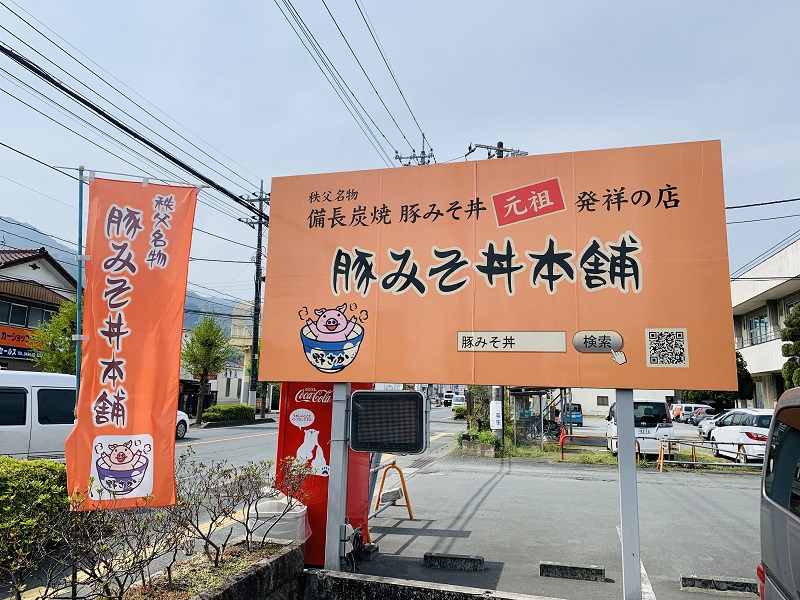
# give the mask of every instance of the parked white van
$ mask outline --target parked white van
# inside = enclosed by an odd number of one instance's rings
[[[634,404],[634,418],[635,436],[638,441],[641,455],[654,454],[659,454],[662,440],[675,439],[674,428],[668,405],[664,400],[646,400],[635,399]],[[607,449],[616,455],[617,451],[617,440],[618,428],[617,423],[616,402],[610,408],[609,413],[606,418],[608,422],[606,435],[607,439]]]
[[[36,459],[45,458],[65,461],[64,443],[75,422],[76,391],[74,375],[20,371],[0,370],[0,455],[23,459]]]
[[[65,441],[75,423],[76,391],[76,379],[74,375],[20,371],[0,370],[0,456],[31,460],[46,458],[63,462],[65,458]],[[189,417],[183,412],[177,411],[176,438],[183,438],[189,428]]]

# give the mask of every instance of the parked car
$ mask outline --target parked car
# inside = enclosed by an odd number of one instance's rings
[[[710,408],[708,405],[697,403],[681,403],[672,405],[672,419],[679,422],[687,422],[694,410],[705,407]]]
[[[717,422],[728,414],[727,411],[718,415],[707,417],[698,423],[698,435],[706,440],[710,440],[711,431],[715,428]]]
[[[581,404],[577,403],[574,403],[565,405],[565,409],[558,415],[558,422],[565,424],[571,423],[580,427],[583,427],[583,416]]]
[[[651,454],[659,454],[661,446],[661,440],[675,439],[674,427],[668,405],[664,400],[642,400],[634,400],[634,416],[635,436],[639,443],[640,453],[644,455]],[[605,418],[608,422],[606,435],[607,439],[607,447],[615,456],[617,453],[617,438],[618,428],[617,423],[616,402],[610,406],[609,415]]]
[[[800,387],[785,391],[778,401],[768,434],[769,445],[762,476],[760,519],[761,527],[761,560],[757,570],[760,598],[768,600],[800,600],[800,518],[800,473],[797,468],[800,461]]]
[[[727,456],[745,464],[750,460],[763,460],[769,428],[773,417],[773,409],[736,409],[731,411],[716,423],[716,428],[711,432],[712,452],[715,456]]]
[[[697,425],[700,421],[709,416],[712,416],[716,414],[716,409],[710,406],[701,406],[692,411],[687,417],[686,422],[692,425]]]
[[[464,395],[453,395],[452,400],[452,408],[454,409],[459,406],[466,407],[466,399]]]
[[[454,393],[451,391],[446,391],[445,393],[444,391],[443,401],[443,405],[446,407],[451,406],[452,404]]]
[[[74,375],[22,371],[0,370],[0,455],[23,459],[37,459],[44,458],[65,461],[64,447],[66,439],[75,424],[76,389]],[[189,426],[189,416],[177,410],[175,431],[177,439],[185,436]]]

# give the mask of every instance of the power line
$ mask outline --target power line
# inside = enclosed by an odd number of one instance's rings
[[[740,205],[726,206],[726,210],[746,208],[778,204],[800,201],[800,198],[792,198],[788,199],[772,201],[756,203]]]
[[[325,0],[322,0],[323,5],[333,21],[336,27],[351,53],[355,59],[376,95],[387,112],[400,133],[413,152],[413,148],[411,144],[397,122],[394,116],[389,109],[367,73],[360,60],[353,49],[349,41],[342,30],[328,6]]]
[[[235,296],[230,295],[218,290],[213,289],[196,283],[188,282],[189,284],[224,296],[229,297],[238,301],[241,303],[245,303],[252,304],[252,301],[244,300]]]
[[[228,263],[249,264],[253,264],[252,260],[247,261],[237,260],[212,259],[208,258],[200,258],[190,257],[189,260],[192,261],[211,262]]]
[[[16,7],[53,34],[55,36],[82,56],[121,85],[140,98],[158,112],[186,131],[188,133],[219,154],[254,177],[258,176],[232,158],[210,144],[169,115],[114,75],[60,35],[14,1],[10,0]],[[45,38],[52,42],[47,36],[39,32]],[[222,162],[217,160],[218,163],[224,166]]]
[[[787,218],[791,218],[800,217],[800,214],[795,214],[791,215],[784,215],[772,217],[761,218],[744,220],[734,221],[727,221],[726,223],[727,225],[734,224],[750,223],[755,222],[775,220]]]
[[[421,134],[425,136],[400,86],[381,46],[379,42],[372,26],[366,15],[366,8],[361,6],[358,0],[354,1],[361,15],[380,54],[383,59],[392,78],[401,96],[411,115]]]
[[[268,225],[269,217],[253,207],[226,188],[198,171],[171,153],[165,150],[110,114],[102,108],[63,84],[29,59],[4,44],[0,44],[0,52],[50,85],[84,106],[114,126],[138,141],[194,177],[218,191],[257,216],[266,220]]]
[[[14,152],[34,161],[59,173],[67,177],[69,177],[77,181],[79,180],[79,178],[63,172],[53,166],[46,163],[30,155],[7,144],[0,142],[0,146],[2,146]]]
[[[27,92],[36,94],[70,118],[86,127],[95,131],[130,154],[140,158],[154,167],[175,177],[178,176],[141,153],[120,141],[101,129],[31,86],[4,69],[0,67],[0,77],[4,78],[17,87],[25,86]],[[142,167],[128,160],[98,143],[84,136],[63,123],[29,104],[20,98],[1,88],[0,90],[31,109],[81,138],[136,169],[141,169]],[[234,219],[238,219],[238,215],[227,212],[231,207],[222,203],[218,200],[207,194],[216,204],[212,204],[199,198],[201,203]],[[152,173],[147,172],[145,167],[145,173],[153,179],[159,179]],[[7,76],[13,78],[17,82],[9,80]]]
[[[392,166],[391,159],[354,104],[334,75],[330,67],[324,61],[320,53],[311,41],[312,36],[308,35],[299,23],[297,29],[277,0],[273,0],[277,7],[304,47],[355,121],[377,153],[388,167]],[[308,44],[304,41],[298,28],[308,40]],[[296,22],[303,20],[292,15]],[[317,59],[313,54],[317,53]],[[283,0],[285,5],[287,0]],[[309,48],[309,43],[313,49]],[[326,73],[326,69],[330,74]]]
[[[733,278],[745,272],[760,261],[783,249],[798,239],[800,235],[800,230],[797,230],[779,242],[735,271],[732,275]]]
[[[213,237],[235,244],[248,248],[255,250],[255,247],[233,240],[224,237],[195,227],[193,229],[200,232]]]
[[[76,244],[69,240],[50,234],[45,234],[39,230],[34,227],[26,225],[22,223],[10,220],[0,216],[0,221],[4,221],[4,222],[24,228],[49,237],[65,243],[70,244],[75,246]]]
[[[178,147],[146,124],[74,76],[52,60],[5,27],[0,24],[0,27],[37,54],[85,88],[124,114],[149,131],[212,171],[235,185],[240,185],[222,173]],[[182,136],[127,96],[110,83],[80,61],[22,17],[0,0],[1,5],[61,51],[139,108],[191,144],[191,142]],[[243,189],[251,188],[251,183],[231,170],[231,172],[247,184]]]

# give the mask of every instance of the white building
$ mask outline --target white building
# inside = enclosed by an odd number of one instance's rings
[[[584,415],[589,415],[604,416],[608,414],[610,406],[616,402],[616,389],[589,388],[572,388],[572,402],[580,404]],[[675,398],[676,390],[634,390],[634,399],[645,399],[664,400],[671,404],[676,401]]]
[[[800,241],[797,241],[732,279],[731,286],[736,349],[740,351],[756,384],[755,398],[750,404],[756,407],[772,408],[784,390],[784,385],[781,370],[786,360],[781,353],[780,331],[784,326],[784,318],[800,300]]]

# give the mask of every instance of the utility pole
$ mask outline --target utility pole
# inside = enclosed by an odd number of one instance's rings
[[[256,219],[238,219],[257,230],[257,240],[255,262],[255,282],[251,355],[250,376],[249,388],[250,392],[250,399],[254,404],[257,395],[259,354],[259,338],[261,295],[261,285],[263,281],[262,268],[262,242],[263,226],[269,222],[263,216]],[[259,214],[264,215],[264,201],[269,202],[269,194],[264,193],[262,180],[256,200],[247,199],[246,201],[252,203],[258,202],[259,208]],[[271,403],[271,398],[262,398],[260,414],[261,418],[265,417],[267,410],[267,403]]]
[[[527,156],[529,152],[516,149],[508,148],[504,148],[504,143],[501,141],[494,146],[481,144],[469,144],[468,151],[465,157],[474,152],[479,148],[487,150],[487,159],[510,157]]]
[[[422,135],[422,152],[418,156],[412,147],[412,154],[409,156],[401,156],[396,150],[395,160],[399,161],[404,166],[409,166],[416,165],[421,166],[430,164],[431,162],[435,160],[432,147],[428,146],[428,153],[425,149],[426,145],[426,138],[424,132]]]

